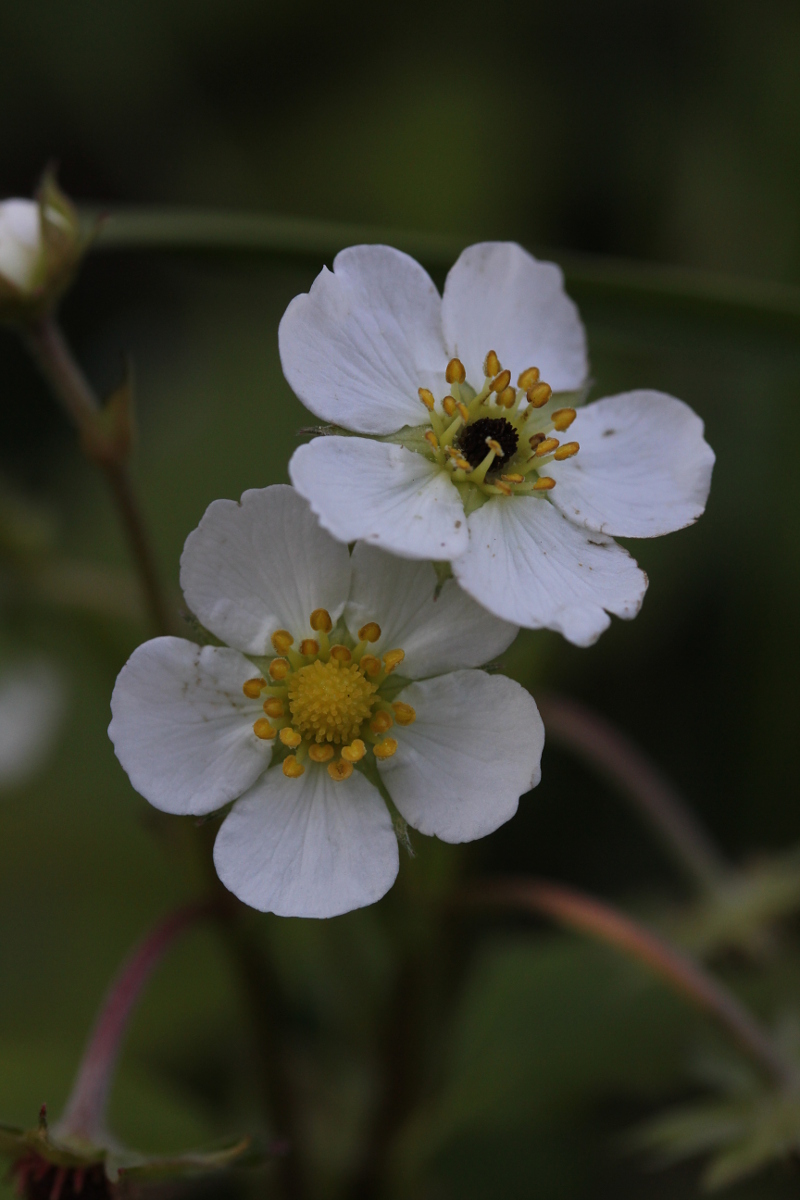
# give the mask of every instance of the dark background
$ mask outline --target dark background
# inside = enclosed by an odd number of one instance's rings
[[[242,0],[0,0],[0,195],[29,194],[50,160],[73,198],[95,204],[182,204],[325,218],[474,238],[512,237],[540,252],[617,256],[794,283],[800,278],[800,9],[788,2],[655,2],[333,5]],[[642,385],[681,396],[701,414],[718,457],[708,512],[697,527],[632,549],[652,579],[642,613],[632,624],[616,621],[594,649],[578,650],[548,633],[524,634],[508,657],[509,669],[527,685],[581,697],[634,736],[683,790],[728,855],[744,860],[799,840],[797,703],[800,322],[573,286],[587,324],[596,397]],[[396,1192],[442,1198],[694,1195],[695,1169],[652,1176],[620,1150],[619,1135],[659,1101],[687,1094],[683,1065],[708,1033],[691,1012],[602,949],[513,923],[478,935],[462,998],[429,1054],[442,1089],[419,1109],[397,1145]],[[129,788],[105,737],[112,680],[143,628],[40,604],[2,610],[4,653],[43,648],[60,666],[69,687],[69,716],[53,754],[34,782],[0,797],[0,1117],[28,1123],[44,1098],[58,1111],[101,991],[132,940],[193,885],[175,866],[173,834]],[[127,353],[135,363],[140,434],[136,471],[163,568],[174,588],[181,544],[211,500],[282,480],[304,414],[280,376],[276,326],[289,299],[311,283],[321,259],[124,252],[92,255],[64,306],[63,322],[98,388],[111,390]],[[243,1021],[225,960],[211,934],[193,936],[161,973],[134,1029],[113,1109],[120,1135],[147,1148],[174,1148],[252,1124]],[[334,1196],[368,1092],[363,1062],[390,969],[392,899],[372,911],[317,925],[258,918],[294,999],[296,1056],[309,1094],[308,1136],[321,1194]],[[409,873],[435,858],[476,873],[486,869],[542,873],[644,908],[686,893],[651,833],[614,793],[556,748],[545,749],[543,782],[510,825],[468,852],[422,846]],[[0,464],[6,479],[53,514],[58,554],[123,566],[126,556],[103,490],[12,334],[0,330]],[[756,1000],[767,1018],[797,1003],[797,971],[790,956],[762,978]],[[794,1195],[798,1180],[776,1171],[736,1196]]]

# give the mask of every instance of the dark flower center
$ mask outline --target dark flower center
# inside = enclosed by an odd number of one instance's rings
[[[481,418],[463,429],[457,438],[457,448],[472,468],[476,468],[483,460],[488,452],[487,439],[492,439],[499,444],[503,452],[503,457],[497,459],[493,465],[495,469],[506,468],[508,461],[516,452],[518,443],[518,433],[512,424],[504,418]]]
[[[11,1168],[16,1180],[18,1194],[26,1200],[110,1200],[112,1190],[101,1163],[89,1164],[86,1168],[60,1167],[44,1159],[34,1152],[20,1160]]]

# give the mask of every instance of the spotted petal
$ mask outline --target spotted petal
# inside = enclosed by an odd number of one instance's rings
[[[309,616],[316,608],[326,608],[335,620],[342,612],[349,588],[350,570],[348,551],[321,529],[304,500],[290,486],[279,485],[245,492],[240,502],[219,499],[210,505],[196,530],[188,536],[181,561],[181,582],[188,605],[203,624],[224,642],[251,655],[271,653],[270,636],[276,629],[287,628],[297,639],[310,635]]]
[[[580,452],[573,458],[548,466],[548,472],[558,483],[551,496],[552,503],[575,523],[591,530],[624,537],[648,537],[666,534],[694,523],[704,512],[715,455],[703,436],[703,422],[684,402],[660,392],[641,390],[605,398],[580,409],[568,437],[580,443]]]
[[[584,383],[588,372],[585,334],[577,308],[564,289],[562,270],[555,264],[539,261],[515,243],[484,242],[466,248],[447,276],[442,307],[442,322],[449,355],[457,355],[465,364],[468,379],[479,387],[483,378],[483,360],[488,351],[494,348],[503,366],[511,371],[514,384],[520,371],[535,365],[555,392],[577,389]]]
[[[457,490],[439,465],[399,445],[373,441],[367,438],[324,436],[296,449],[289,465],[290,478],[300,494],[308,500],[321,525],[343,543],[361,539],[403,557],[444,561],[464,552],[468,544],[467,522]]]
[[[647,578],[630,555],[607,536],[581,531],[542,497],[494,498],[469,517],[470,549],[451,564],[459,584],[492,613],[525,627],[554,629],[578,646],[592,645],[609,624],[608,612],[626,619],[637,615],[647,586]]]
[[[214,850],[214,862],[221,880],[235,895],[254,908],[284,916],[327,918],[373,903],[389,891],[398,871],[398,849],[391,818],[376,788],[358,771],[345,781],[333,781],[324,767],[310,763],[300,779],[287,778],[279,767],[273,768],[235,805],[219,831]]]
[[[243,696],[242,684],[255,675],[253,665],[234,649],[198,646],[183,639],[163,636],[138,646],[118,676],[111,702],[113,718],[108,730],[117,756],[135,788],[154,806],[169,813],[199,815],[211,812],[242,794],[268,766],[272,744],[254,736],[252,725],[263,714],[259,703]]]
[[[436,675],[459,668],[481,666],[503,652],[516,637],[517,627],[493,616],[466,594],[453,579],[447,580],[436,597],[437,574],[430,563],[397,558],[359,541],[355,546],[352,557],[353,576],[350,599],[345,610],[345,619],[353,636],[369,621],[376,621],[381,626],[381,636],[371,649],[376,655],[398,646],[406,652],[398,673],[413,679]]]
[[[283,370],[289,384],[308,409],[325,420],[363,433],[386,434],[421,422],[424,413],[417,392],[422,385],[442,393],[446,358],[441,329],[441,298],[426,271],[409,256],[388,246],[360,245],[342,251],[335,257],[333,273],[324,267],[308,294],[298,295],[288,307],[279,327],[279,347]]]
[[[486,836],[511,818],[517,810],[519,797],[540,782],[540,760],[544,742],[544,727],[533,699],[519,684],[507,678],[470,670],[457,672],[410,685],[398,697],[416,710],[415,723],[397,731],[398,750],[392,757],[379,762],[380,774],[399,812],[416,830],[454,844]]]

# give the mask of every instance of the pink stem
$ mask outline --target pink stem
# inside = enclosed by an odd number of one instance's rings
[[[60,1137],[71,1136],[93,1142],[103,1135],[109,1093],[123,1038],[132,1012],[154,969],[177,938],[203,917],[210,914],[209,905],[193,904],[180,909],[162,921],[135,949],[110,987],[85,1049],[69,1099],[56,1131]]]

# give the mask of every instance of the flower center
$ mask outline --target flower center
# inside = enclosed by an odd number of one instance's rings
[[[491,496],[525,494],[544,496],[556,486],[555,480],[543,471],[552,460],[561,461],[575,455],[580,448],[577,442],[562,443],[552,434],[566,430],[577,416],[574,407],[560,407],[548,384],[540,380],[540,371],[533,366],[520,373],[516,388],[511,385],[511,371],[503,369],[495,351],[489,351],[484,362],[484,383],[478,391],[466,380],[465,366],[456,358],[447,364],[446,379],[451,391],[438,403],[429,389],[419,388],[419,396],[427,411],[431,427],[424,432],[425,452],[446,470],[461,492],[467,513]]]
[[[304,736],[318,743],[348,743],[358,736],[361,726],[371,714],[373,696],[377,688],[362,672],[356,662],[342,663],[334,658],[325,663],[318,659],[294,673],[288,683],[288,702],[294,728]]]

